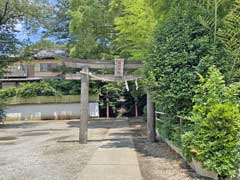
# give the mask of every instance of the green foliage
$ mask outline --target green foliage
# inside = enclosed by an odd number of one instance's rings
[[[39,41],[31,46],[32,49],[52,49],[56,48],[54,49],[58,48],[60,49],[65,48],[65,45],[63,44],[57,44],[51,41],[47,40],[41,40],[43,41]]]
[[[3,104],[2,99],[0,99],[0,122],[4,120],[2,119],[4,119],[6,115],[4,109],[5,111],[4,106],[4,102]]]
[[[90,0],[70,0],[71,10],[69,11],[70,21],[70,25],[69,27],[71,35],[75,40],[71,44],[70,52],[71,56],[83,58],[90,58],[111,59],[115,56],[119,56],[127,58],[138,59],[142,59],[147,56],[148,50],[151,45],[152,36],[157,23],[156,17],[152,8],[153,7],[148,0],[136,0],[132,1],[128,0],[106,0],[102,1]]]
[[[193,142],[194,132],[190,131],[189,132],[185,132],[184,135],[183,134],[181,138],[182,142],[182,150],[183,154],[188,161],[191,162],[193,157],[193,153],[195,153],[193,146]]]
[[[0,99],[4,99],[16,96],[21,97],[26,97],[45,96],[50,96],[69,95],[79,95],[81,86],[79,81],[73,81],[55,80],[43,80],[39,82],[27,83],[23,83],[17,88],[13,88],[1,89],[0,92]],[[90,93],[95,93],[92,89]]]
[[[152,52],[147,59],[145,68],[146,84],[152,95],[156,104],[160,106],[162,111],[176,117],[177,114],[186,115],[191,110],[192,104],[192,98],[194,94],[194,89],[197,83],[196,70],[200,71],[202,67],[198,67],[199,63],[202,59],[204,57],[209,54],[209,50],[211,50],[212,44],[209,37],[208,30],[202,26],[198,19],[198,15],[202,12],[197,6],[190,2],[186,2],[177,7],[172,9],[168,14],[168,18],[159,23],[155,37],[154,45]]]
[[[115,18],[115,22],[117,34],[114,43],[117,48],[117,52],[123,57],[141,60],[147,56],[149,48],[151,47],[152,37],[157,22],[155,18],[153,10],[147,2],[146,0],[121,0],[123,8],[122,13],[119,17]]]
[[[63,50],[66,49],[66,44],[57,44],[51,41],[47,40],[41,40],[31,45],[25,47],[23,52],[22,53],[23,56],[26,61],[29,60],[31,61],[33,58],[33,54],[40,50],[44,49],[45,50],[50,49],[48,50],[61,49]]]
[[[101,89],[100,96],[104,97],[102,99],[101,97],[100,106],[101,108],[105,108],[106,106],[106,101],[109,100],[109,105],[112,109],[115,114],[117,110],[117,106],[119,103],[118,101],[120,96],[122,92],[122,85],[120,83],[112,82],[110,83],[101,83],[100,87],[101,86],[102,86]]]
[[[239,150],[240,146],[240,114],[239,110],[240,84],[234,84],[231,86],[226,86],[225,83],[224,78],[217,68],[211,67],[206,78],[200,77],[200,84],[196,90],[196,94],[193,99],[194,104],[192,112],[193,130],[183,135],[184,153],[188,159],[194,158],[202,163],[204,167],[217,173],[222,177],[233,177],[237,174],[240,161],[240,154]]]
[[[176,0],[170,0],[172,1],[166,0],[147,0],[148,4],[150,5],[153,10],[155,18],[159,21],[163,21],[166,17],[167,19],[168,14],[171,10],[171,9],[174,5],[176,2]]]
[[[34,25],[38,24],[39,20],[44,16],[48,14],[46,10],[47,1],[45,0],[1,0],[0,3],[0,55],[17,54],[17,51],[21,43],[20,42],[16,37],[15,32],[16,32],[15,28],[16,24],[21,23],[22,23],[23,27],[25,27],[23,22],[25,22],[33,27]]]
[[[69,12],[70,20],[70,25],[69,27],[70,33],[75,40],[71,43],[70,48],[70,55],[75,57],[84,58],[93,58],[108,59],[112,59],[112,51],[111,53],[110,45],[114,35],[114,25],[113,27],[114,15],[110,11],[110,2],[112,1],[106,0],[102,1],[92,0],[71,0],[70,4],[72,8]]]
[[[50,16],[46,17],[45,21],[44,26],[47,30],[48,31],[44,32],[44,37],[50,37],[54,38],[55,42],[63,44],[64,43],[68,43],[71,41],[71,37],[69,31],[70,15],[69,17],[68,11],[71,9],[70,2],[69,0],[56,0],[56,2],[54,6],[52,14]]]
[[[144,90],[144,83],[143,85],[142,81],[138,81],[138,89],[136,89],[136,85],[134,81],[130,81],[132,82],[128,82],[129,90],[129,92],[125,90],[125,87],[123,90],[123,95],[124,95],[126,100],[124,104],[124,106],[126,110],[126,116],[135,116],[135,102],[138,108],[138,115],[144,114],[144,107],[146,104],[146,94]]]
[[[240,0],[235,0],[235,2],[233,8],[232,8],[224,19],[223,26],[221,30],[219,30],[218,35],[220,39],[223,43],[225,47],[225,49],[227,53],[227,58],[229,62],[229,66],[230,66],[229,70],[226,74],[228,82],[234,82],[239,80],[240,76],[240,46],[239,48],[240,40]]]
[[[0,92],[0,99],[3,99],[16,96],[17,92],[16,93],[16,88],[8,88],[6,89],[1,89]]]
[[[14,33],[13,33],[8,30],[6,30],[0,27],[0,53],[4,54],[5,55],[11,53],[15,53],[17,49],[17,44],[18,46],[20,42],[17,39]],[[0,68],[1,70],[1,66]]]
[[[52,96],[59,95],[56,90],[52,87],[46,82],[45,81],[41,81],[39,82],[29,83],[25,83],[25,84],[20,87],[22,88],[17,89],[17,96],[22,97],[27,97],[44,96]]]
[[[205,9],[205,13],[204,15],[200,15],[199,19],[203,26],[204,26],[209,29],[210,33],[211,32],[214,43],[215,45],[217,38],[217,32],[220,22],[218,22],[222,19],[220,18],[223,13],[224,15],[224,10],[227,10],[226,5],[229,5],[227,4],[233,0],[215,0],[211,1],[207,0],[203,0],[203,2],[198,4],[203,7],[204,11]],[[222,13],[219,13],[220,12]]]
[[[157,126],[158,131],[161,137],[170,141],[174,144],[179,147],[181,147],[181,135],[183,128],[180,124],[179,120],[178,118],[167,115],[161,115],[161,117],[158,117]]]

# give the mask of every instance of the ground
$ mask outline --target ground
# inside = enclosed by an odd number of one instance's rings
[[[175,153],[171,151],[165,143],[161,142],[155,143],[151,143],[146,140],[145,127],[145,123],[138,121],[132,121],[124,120],[120,121],[100,120],[89,121],[89,143],[85,145],[78,144],[78,133],[79,121],[75,120],[70,121],[48,121],[11,123],[1,127],[0,132],[0,180],[67,180],[84,179],[82,175],[96,165],[102,166],[106,163],[118,163],[125,166],[124,163],[132,163],[129,167],[134,168],[136,165],[140,170],[140,175],[142,180],[201,180],[205,179],[196,175]],[[120,155],[122,151],[126,151],[127,148],[128,155],[136,154],[136,164],[134,158],[128,158],[124,155]],[[118,158],[113,156],[117,156],[116,152],[120,153]],[[109,151],[109,155],[102,154]],[[128,180],[126,177],[120,180]],[[110,172],[105,172],[107,176]],[[89,177],[85,179],[92,180]],[[138,169],[135,168],[137,174]],[[105,179],[100,177],[97,179]],[[103,168],[107,167],[106,164]],[[132,149],[135,151],[130,151]]]
[[[206,180],[209,178],[204,178],[197,175],[177,154],[168,147],[168,145],[160,140],[156,143],[152,143],[147,141],[146,128],[146,123],[138,121],[129,123],[132,128],[132,133],[136,151],[137,151],[138,159],[143,178],[143,180]]]

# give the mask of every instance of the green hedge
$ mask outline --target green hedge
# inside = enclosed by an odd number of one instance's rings
[[[234,83],[230,85],[226,85],[222,74],[215,67],[211,67],[205,79],[199,73],[200,81],[199,85],[195,90],[195,95],[193,99],[194,105],[189,117],[174,116],[167,114],[158,115],[157,120],[157,128],[161,137],[170,141],[176,146],[181,148],[184,156],[190,161],[193,159],[200,161],[205,168],[218,174],[222,178],[233,177],[237,175],[239,169],[240,159],[240,83]],[[159,107],[157,107],[158,112],[163,110]]]
[[[43,80],[39,82],[25,83],[20,84],[20,87],[16,88],[12,88],[2,89],[0,91],[0,99],[4,99],[17,96],[18,97],[27,97],[46,96],[51,96],[70,95],[79,95],[80,93],[80,82],[76,81],[53,80],[52,80]]]

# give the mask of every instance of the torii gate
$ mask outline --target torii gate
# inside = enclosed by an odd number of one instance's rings
[[[131,70],[135,70],[143,67],[143,63],[139,61],[124,61],[124,59],[117,59],[114,61],[84,60],[68,58],[64,58],[64,63],[67,67],[72,68],[76,68],[81,69],[80,73],[74,74],[67,74],[65,78],[69,80],[81,80],[81,93],[80,110],[81,108],[80,117],[80,121],[79,142],[82,144],[86,144],[88,140],[88,131],[89,109],[89,84],[90,76],[92,80],[119,81],[128,81],[137,79],[142,78],[142,76],[136,75],[124,75],[124,69]],[[154,143],[156,135],[155,132],[155,127],[154,106],[151,100],[150,94],[147,92],[147,119],[148,139]],[[90,69],[115,69],[115,75],[94,75],[90,73]]]

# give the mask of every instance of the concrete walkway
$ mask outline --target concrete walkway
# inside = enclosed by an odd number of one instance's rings
[[[79,180],[96,180],[94,179],[101,180],[142,180],[142,178],[136,153],[135,150],[133,141],[132,136],[127,133],[129,126],[128,121],[124,120],[113,121],[113,127],[110,128],[106,136],[101,140],[102,142],[97,151],[93,155],[91,159],[85,168],[80,173],[78,177]]]

